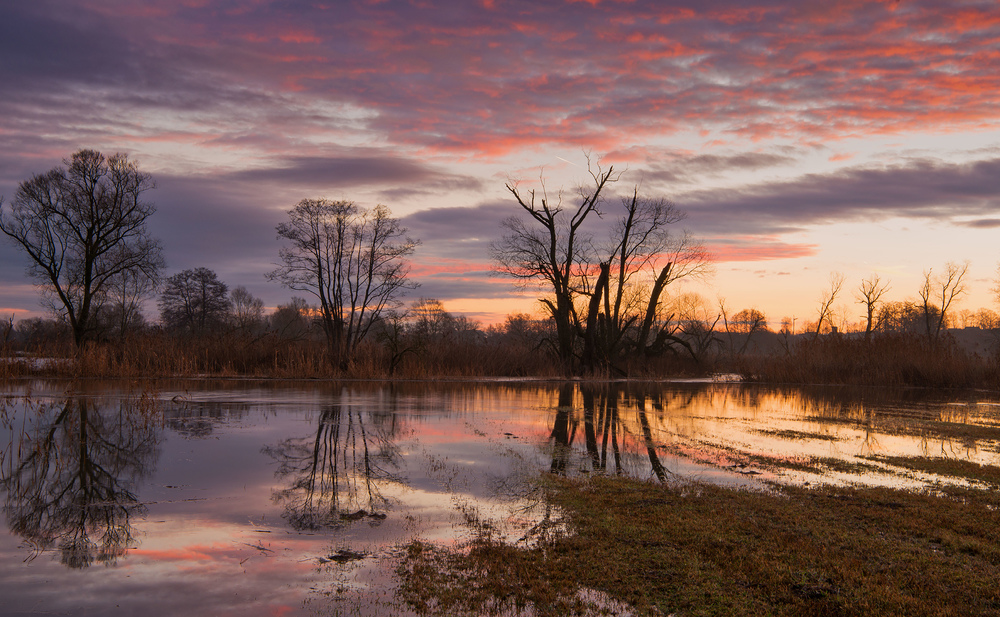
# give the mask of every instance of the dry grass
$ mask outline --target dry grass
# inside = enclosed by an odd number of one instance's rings
[[[810,384],[818,383],[881,386],[911,386],[952,388],[969,387],[1000,387],[1000,368],[995,359],[981,357],[964,352],[948,337],[931,344],[925,337],[914,335],[881,335],[866,341],[861,337],[830,335],[802,340],[787,352],[740,358],[733,369],[752,382]]]
[[[884,489],[783,489],[782,494],[741,491],[706,485],[665,486],[631,480],[599,478],[584,482],[549,479],[551,503],[565,512],[570,533],[552,538],[533,548],[513,548],[484,535],[460,550],[448,550],[417,542],[411,544],[401,569],[401,598],[424,615],[509,614],[527,605],[543,616],[587,613],[576,592],[583,587],[598,590],[633,607],[636,615],[1000,615],[1000,515],[995,494],[968,492],[939,497]]]
[[[1000,487],[1000,467],[993,465],[984,465],[972,461],[948,458],[907,457],[897,456],[875,456],[870,459],[913,470],[964,479],[991,485],[994,489]]]
[[[423,379],[439,377],[516,377],[523,376],[560,377],[559,364],[543,351],[523,345],[458,344],[441,344],[413,349],[394,363],[388,350],[376,342],[364,343],[345,367],[333,361],[327,348],[321,341],[307,340],[288,341],[269,336],[253,338],[230,335],[183,337],[152,333],[120,342],[89,343],[79,350],[69,345],[52,345],[34,348],[6,362],[0,362],[0,378],[12,378],[30,375],[78,378],[147,378],[187,376],[323,379],[340,378],[363,379]],[[33,363],[31,359],[56,359]]]

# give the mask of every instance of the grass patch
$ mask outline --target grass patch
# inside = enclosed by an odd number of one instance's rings
[[[1000,467],[992,465],[984,465],[970,461],[944,458],[904,457],[898,456],[876,456],[869,459],[916,471],[977,481],[993,485],[1000,486]]]
[[[844,473],[858,475],[882,470],[877,466],[831,457],[810,457],[803,459],[788,458],[773,455],[753,454],[749,453],[745,455],[748,462],[766,468],[794,471],[809,472],[820,474],[828,472]]]
[[[423,614],[509,614],[530,606],[537,615],[601,614],[578,595],[580,589],[596,590],[633,607],[637,615],[1000,615],[1000,516],[997,497],[985,492],[965,492],[945,497],[883,489],[783,488],[781,494],[743,491],[698,484],[665,486],[633,480],[600,477],[585,481],[544,479],[551,504],[565,513],[568,533],[549,538],[530,548],[513,548],[484,533],[464,547],[448,550],[419,542],[411,544],[400,568],[402,600]]]
[[[754,431],[760,434],[790,440],[799,440],[808,439],[832,441],[837,441],[841,439],[837,436],[823,433],[789,430],[760,430]]]

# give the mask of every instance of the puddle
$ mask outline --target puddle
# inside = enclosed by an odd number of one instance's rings
[[[541,471],[572,476],[627,475],[659,482],[697,480],[751,488],[778,482],[900,486],[919,490],[944,483],[990,485],[1000,446],[1000,403],[994,396],[907,391],[891,393],[834,389],[778,390],[720,382],[646,385],[522,382],[351,384],[241,382],[157,382],[142,390],[113,384],[28,381],[8,385],[0,400],[0,473],[5,534],[0,535],[0,589],[8,612],[174,615],[409,614],[394,598],[394,570],[402,546],[416,540],[455,547],[477,530],[523,544],[559,529],[558,513],[549,510],[531,479]],[[940,459],[956,463],[950,466],[930,464]]]

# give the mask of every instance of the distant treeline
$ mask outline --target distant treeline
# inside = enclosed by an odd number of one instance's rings
[[[268,378],[328,378],[537,377],[558,379],[565,376],[553,343],[556,333],[553,321],[524,314],[509,315],[504,322],[488,326],[448,312],[438,299],[419,299],[405,309],[384,313],[346,367],[331,361],[330,348],[314,308],[299,297],[265,315],[260,301],[239,286],[226,296],[227,302],[206,319],[147,322],[139,315],[126,322],[109,312],[97,337],[82,348],[75,346],[70,326],[56,319],[36,318],[3,322],[0,353],[7,358],[0,371],[5,375],[44,374],[88,377],[245,376]],[[665,326],[684,344],[659,357],[630,357],[610,371],[589,374],[591,378],[661,379],[676,376],[702,376],[720,373],[737,374],[748,380],[775,383],[827,383],[895,386],[1000,387],[996,349],[1000,336],[996,323],[944,330],[932,339],[916,309],[889,305],[886,310],[905,319],[882,319],[870,334],[829,329],[821,333],[769,329],[761,312],[746,309],[724,319],[681,315]]]

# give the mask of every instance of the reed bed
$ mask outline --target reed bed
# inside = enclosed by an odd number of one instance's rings
[[[908,386],[954,388],[977,387],[994,389],[1000,386],[1000,367],[995,356],[986,357],[964,351],[948,336],[932,341],[923,336],[902,334],[885,334],[870,338],[834,335],[805,338],[784,351],[736,358],[731,369],[750,382],[802,384],[842,384],[872,386]]]
[[[234,332],[199,336],[181,336],[152,331],[123,340],[92,342],[77,350],[69,342],[49,341],[20,349],[0,349],[0,378],[35,376],[132,379],[186,376],[300,379],[410,379],[502,377],[564,378],[563,366],[542,343],[510,337],[424,338],[393,349],[382,341],[365,341],[348,362],[337,362],[322,339],[310,338],[290,340],[271,335],[254,337]],[[745,354],[720,354],[693,359],[683,354],[630,358],[592,371],[582,377],[597,380],[626,378],[640,380],[734,372],[750,383],[825,384],[898,387],[1000,388],[1000,364],[996,355],[980,355],[966,351],[946,335],[935,341],[914,334],[883,334],[870,338],[840,335],[802,337],[785,347]]]
[[[426,379],[440,377],[468,378],[481,377],[559,377],[559,363],[543,351],[526,345],[505,345],[487,341],[467,342],[436,342],[413,346],[395,357],[386,346],[374,341],[364,343],[347,363],[336,361],[323,341],[309,339],[290,341],[268,336],[255,338],[232,335],[202,336],[174,336],[162,333],[148,333],[121,341],[91,342],[77,350],[71,345],[41,345],[0,354],[0,378],[39,376],[86,378],[122,378],[131,379],[184,376],[272,378],[281,379]]]

